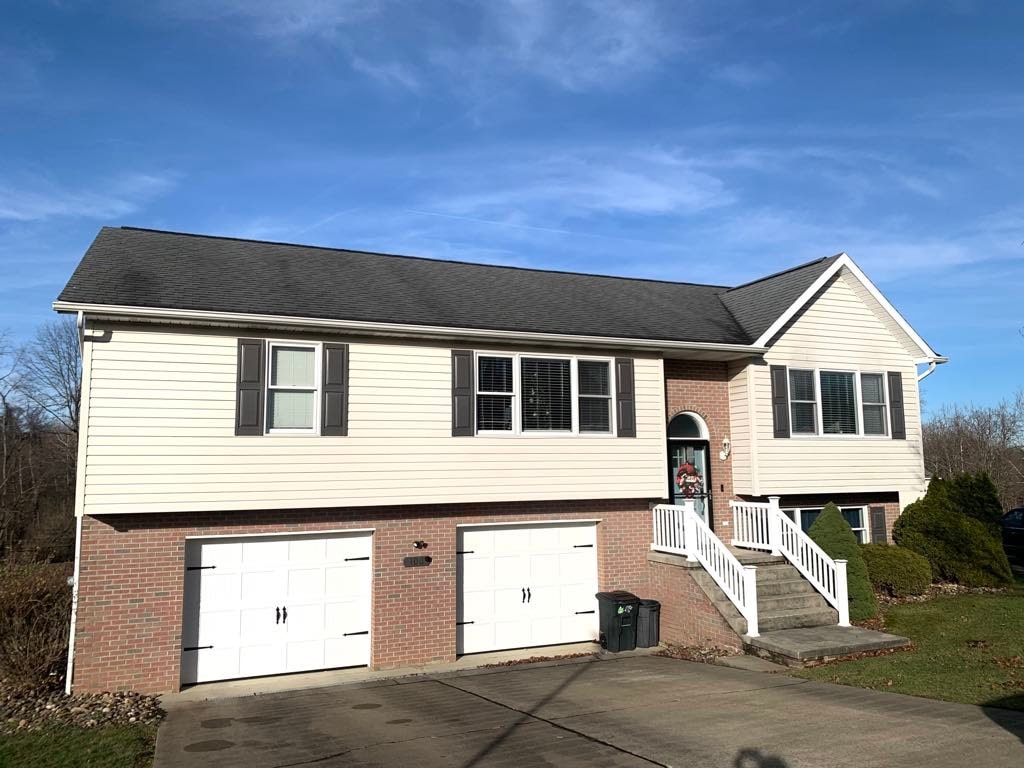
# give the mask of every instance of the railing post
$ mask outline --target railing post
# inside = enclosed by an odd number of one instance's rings
[[[729,502],[733,517],[733,535],[731,541],[732,546],[736,546],[738,541],[742,539],[742,535],[740,523],[740,513],[734,501]]]
[[[746,618],[747,622],[747,637],[756,637],[759,635],[758,624],[757,592],[756,579],[756,567],[748,565],[743,567],[744,593],[744,599],[746,604],[747,612]]]
[[[847,560],[836,560],[836,585],[835,583],[836,593],[837,608],[839,615],[838,626],[845,627],[850,627],[849,610],[848,585],[847,578]]]
[[[769,496],[768,523],[768,533],[770,552],[771,556],[777,556],[781,555],[782,541],[782,533],[781,512],[779,503],[780,501],[780,496]]]
[[[691,507],[684,507],[683,515],[683,536],[684,540],[683,544],[686,554],[687,560],[691,562],[696,561],[695,551],[696,545],[696,514]]]

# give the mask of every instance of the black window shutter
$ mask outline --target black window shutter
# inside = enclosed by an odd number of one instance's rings
[[[347,344],[333,343],[324,343],[323,348],[322,381],[322,411],[321,434],[327,436],[346,436],[348,429],[348,392],[349,370],[349,350]]]
[[[452,436],[471,436],[475,434],[474,405],[474,356],[472,350],[452,350]]]
[[[788,382],[788,371],[786,366],[778,366],[772,365],[770,369],[772,410],[773,416],[773,434],[775,438],[790,438],[790,412]]]
[[[615,363],[616,397],[617,437],[637,437],[635,415],[635,395],[634,364],[632,358],[616,358]]]
[[[902,376],[900,372],[893,372],[889,371],[887,377],[888,383],[890,414],[891,435],[892,439],[906,439],[906,427],[903,395]]]
[[[869,508],[870,515],[871,535],[871,542],[881,544],[887,543],[886,523],[885,508],[880,506],[874,506]]]
[[[235,434],[242,436],[262,435],[264,431],[265,344],[263,339],[240,338],[238,342],[236,394],[236,415]]]

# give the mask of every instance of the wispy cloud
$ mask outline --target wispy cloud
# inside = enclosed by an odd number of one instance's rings
[[[161,174],[132,173],[118,176],[92,189],[73,189],[38,176],[17,181],[0,179],[0,220],[23,222],[41,221],[61,217],[71,217],[91,219],[115,219],[133,213],[155,198],[173,188],[177,181],[177,175],[169,173]]]
[[[164,15],[184,21],[222,21],[240,25],[244,31],[268,38],[291,38],[332,36],[348,26],[376,15],[384,4],[377,0],[247,0],[161,0]]]
[[[360,72],[381,83],[389,85],[397,85],[412,91],[418,90],[420,86],[420,80],[410,67],[397,61],[371,61],[360,55],[352,55],[349,60],[354,71]]]
[[[711,75],[713,79],[743,88],[747,88],[762,85],[775,79],[778,73],[777,67],[769,62],[754,63],[740,62],[735,62],[724,65],[712,70]]]

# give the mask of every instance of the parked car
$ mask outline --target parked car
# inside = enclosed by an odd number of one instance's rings
[[[1002,536],[1004,548],[1010,560],[1020,564],[1024,565],[1024,506],[1010,511],[1003,516],[1002,523]]]

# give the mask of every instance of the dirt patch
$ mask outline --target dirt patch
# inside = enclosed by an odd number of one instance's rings
[[[876,597],[880,605],[888,606],[915,603],[924,603],[938,598],[972,594],[998,595],[1008,592],[1009,587],[968,587],[957,584],[947,583],[931,584],[925,594],[902,597],[893,597],[884,593],[876,592]]]
[[[597,653],[575,653],[571,654],[550,656],[533,656],[525,658],[492,663],[483,665],[479,668],[487,668],[510,667],[524,664],[587,657],[597,658]]]
[[[715,663],[715,659],[727,656],[743,655],[736,652],[716,647],[690,646],[669,645],[654,655],[709,664]]]
[[[109,725],[156,724],[162,720],[164,713],[155,697],[130,692],[66,695],[56,682],[49,686],[13,685],[0,680],[0,732],[32,730],[46,726],[59,725],[92,728]]]

